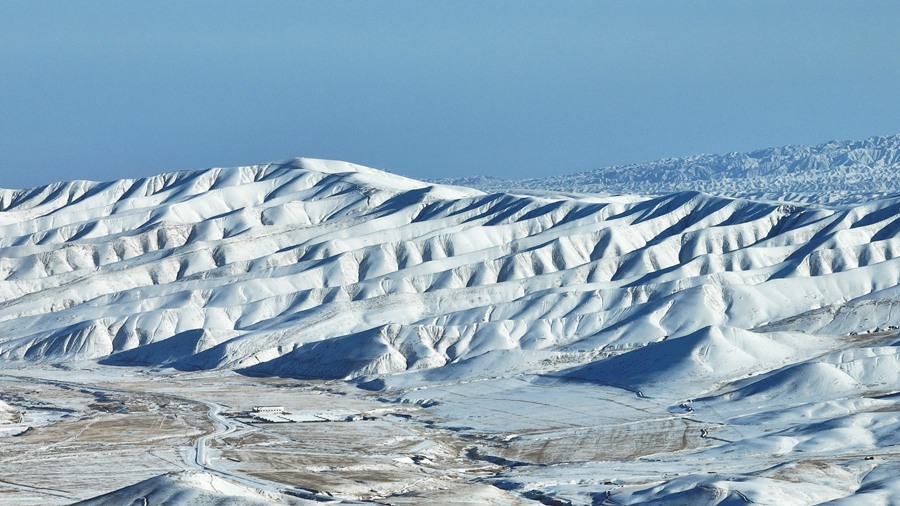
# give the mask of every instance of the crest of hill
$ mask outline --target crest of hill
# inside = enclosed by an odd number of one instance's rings
[[[170,473],[154,477],[146,480],[103,495],[76,503],[79,506],[112,506],[145,504],[150,505],[193,506],[200,505],[211,506],[297,506],[316,503],[285,496],[281,494],[254,489],[240,484],[234,483],[209,473],[185,471],[178,473]]]
[[[648,163],[601,168],[573,174],[516,180],[480,176],[437,180],[441,183],[466,185],[486,191],[535,190],[611,194],[662,194],[683,191],[701,191],[709,194],[732,197],[825,204],[845,204],[885,197],[900,192],[900,135],[872,137],[863,141],[833,141],[815,146],[791,146],[763,149],[745,153],[707,154],[678,158],[668,158]]]
[[[146,198],[162,194],[183,198],[188,197],[221,187],[234,186],[279,176],[293,170],[304,172],[313,172],[340,178],[342,182],[364,187],[373,187],[383,190],[399,192],[428,187],[437,192],[436,197],[446,196],[451,197],[481,193],[476,190],[448,185],[435,185],[361,165],[340,161],[306,158],[302,158],[247,167],[188,170],[164,173],[139,179],[126,179],[102,182],[83,180],[63,181],[28,189],[0,189],[0,216],[9,217],[28,210],[50,211],[63,206],[71,206],[98,196],[107,200]]]

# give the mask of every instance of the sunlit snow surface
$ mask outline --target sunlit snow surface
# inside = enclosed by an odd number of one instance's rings
[[[231,506],[265,506],[286,505],[295,506],[316,504],[315,502],[283,497],[235,484],[211,474],[199,472],[185,472],[181,473],[171,473],[146,480],[136,484],[100,497],[78,503],[79,506],[96,506],[140,504],[157,505],[169,504],[174,505]]]
[[[686,191],[657,197],[542,196],[496,193],[423,183],[347,163],[300,159],[282,164],[178,173],[105,183],[75,182],[0,194],[0,357],[11,363],[95,359],[105,364],[182,369],[232,369],[247,374],[350,381],[383,392],[385,400],[418,403],[443,418],[447,428],[486,442],[473,450],[479,457],[508,464],[508,470],[489,481],[530,499],[588,504],[716,504],[720,503],[811,504],[840,499],[847,504],[898,503],[896,446],[900,441],[900,359],[894,327],[900,324],[900,197],[829,206],[750,201]]]

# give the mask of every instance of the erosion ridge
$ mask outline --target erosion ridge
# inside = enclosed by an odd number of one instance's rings
[[[3,194],[0,218],[0,356],[7,360],[101,359],[114,364],[156,364],[188,369],[231,368],[256,374],[319,378],[351,378],[468,363],[466,375],[493,374],[479,369],[476,358],[508,350],[530,351],[508,363],[509,370],[538,371],[554,360],[568,363],[594,360],[597,350],[625,349],[684,336],[714,325],[750,330],[823,308],[878,296],[880,303],[863,318],[819,316],[819,325],[841,335],[888,326],[895,299],[900,243],[896,237],[900,198],[827,208],[755,202],[687,191],[658,197],[547,197],[493,194],[420,182],[341,162],[300,159],[280,164],[166,174],[150,178],[102,183],[74,182]],[[172,338],[168,356],[152,346]],[[780,331],[801,331],[804,326],[781,324]]]
[[[261,396],[300,404],[305,385],[327,385],[353,401],[417,408],[389,423],[362,419],[352,433],[367,436],[343,453],[347,430],[325,427],[314,440],[304,427],[273,462],[308,462],[299,475],[307,485],[349,500],[379,498],[417,503],[405,482],[421,484],[421,466],[431,454],[441,477],[423,497],[438,498],[449,482],[459,486],[446,497],[466,497],[473,488],[499,505],[531,500],[557,504],[730,503],[793,504],[899,502],[896,470],[900,404],[897,303],[900,298],[900,198],[840,190],[814,202],[785,202],[798,194],[756,200],[684,190],[655,196],[483,191],[418,181],[343,162],[300,159],[258,166],[173,173],[135,180],[60,183],[30,190],[0,190],[0,356],[3,366],[51,377],[81,375],[86,388],[104,378],[129,377],[136,391],[122,401],[197,421],[178,403],[136,403],[134,395],[175,380],[180,401],[211,407],[216,388],[232,402],[256,403]],[[169,473],[95,499],[97,505],[172,495],[226,504],[282,501],[288,498],[237,487],[217,492],[221,476]],[[240,476],[270,479],[268,457],[270,429],[245,423],[237,440],[215,432],[193,442],[198,462],[214,461]],[[388,462],[371,462],[370,449],[382,431],[418,441]],[[37,440],[23,443],[42,470],[47,461],[42,433],[55,418],[37,414]],[[6,430],[19,434],[27,407],[23,396],[10,396]],[[335,440],[337,464],[323,473],[315,453]],[[130,425],[141,413],[105,413],[111,423]],[[448,462],[462,462],[461,474],[445,475]],[[66,428],[94,421],[77,419],[60,425]],[[271,380],[270,375],[321,382]]]

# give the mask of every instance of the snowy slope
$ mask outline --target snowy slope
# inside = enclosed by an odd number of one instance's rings
[[[685,191],[658,196],[492,193],[426,183],[343,162],[299,159],[280,164],[174,173],[136,180],[61,183],[36,189],[0,191],[0,357],[7,366],[91,360],[113,365],[190,370],[233,370],[252,375],[348,380],[398,401],[420,404],[447,422],[445,428],[482,442],[471,454],[510,465],[492,483],[530,499],[578,504],[707,503],[815,504],[827,501],[900,501],[900,486],[891,480],[900,430],[900,335],[900,197],[866,198],[834,205],[758,201]],[[120,497],[197,492],[194,481],[162,476]],[[782,152],[784,159],[804,160],[802,152]],[[702,188],[704,174],[691,175]]]
[[[658,194],[694,190],[720,196],[813,203],[841,204],[886,197],[900,192],[900,134],[892,136],[873,137],[863,141],[833,141],[816,146],[790,146],[758,150],[746,153],[706,154],[681,158],[670,158],[648,163],[609,167],[572,174],[519,180],[485,177],[473,177],[441,180],[446,183],[468,186],[488,191],[506,191],[513,189],[616,194]]]
[[[263,492],[225,480],[215,475],[203,472],[180,472],[158,476],[104,495],[76,503],[80,506],[114,506],[138,504],[182,506],[266,506],[316,504],[312,501],[305,501],[272,492]]]
[[[720,329],[806,331],[814,315],[815,327],[835,336],[892,326],[898,276],[900,198],[827,209],[751,202],[688,192],[653,198],[617,197],[549,198],[482,193],[461,188],[435,186],[344,163],[300,160],[286,164],[166,174],[147,179],[100,183],[75,182],[4,194],[0,225],[0,356],[7,360],[101,359],[117,365],[159,365],[188,369],[233,368],[255,374],[321,378],[347,378],[416,370],[463,376],[546,369],[547,362],[590,363],[600,354]]]

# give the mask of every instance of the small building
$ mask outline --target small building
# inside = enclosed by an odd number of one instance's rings
[[[255,406],[251,409],[253,413],[262,414],[280,414],[284,412],[284,407],[280,406]]]

